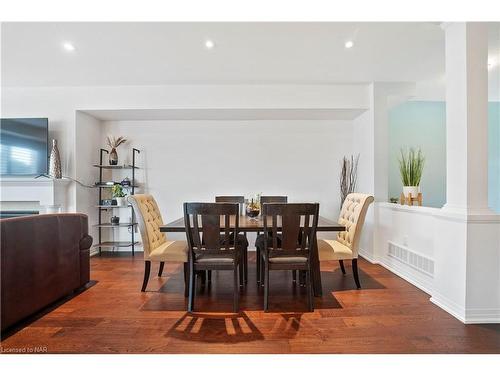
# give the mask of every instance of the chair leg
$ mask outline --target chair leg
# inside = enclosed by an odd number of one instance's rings
[[[268,312],[269,289],[269,267],[266,261],[264,267],[265,268],[264,273],[264,311],[267,312]]]
[[[208,285],[210,285],[212,281],[212,271],[210,270],[207,271]]]
[[[239,292],[238,275],[239,267],[235,265],[233,273],[234,278],[233,291],[233,312],[237,313],[239,309]],[[240,274],[240,278],[241,280],[241,276]]]
[[[339,260],[340,267],[343,274],[345,275],[346,273],[343,260]]]
[[[248,282],[248,247],[245,248],[244,257],[244,281],[246,285]]]
[[[260,250],[258,246],[256,248],[256,278],[257,286],[260,286],[261,278],[261,259]]]
[[[183,266],[184,272],[184,287],[185,285],[184,292],[184,296],[187,297],[189,296],[189,264],[188,262],[184,262]]]
[[[164,262],[160,262],[159,270],[158,273],[158,277],[161,277],[163,272],[164,266]]]
[[[353,273],[356,285],[359,290],[361,287],[359,279],[358,269],[357,264],[357,259],[352,259],[352,265]]]
[[[194,308],[194,300],[196,289],[196,279],[197,275],[194,271],[194,266],[193,268],[190,264],[189,269],[189,293],[188,306],[188,310],[189,312],[193,312]]]
[[[313,298],[312,283],[311,278],[311,274],[310,270],[307,270],[306,273],[306,281],[308,300],[308,307],[309,311],[314,311]]]
[[[301,270],[298,271],[299,275],[299,284],[301,287],[306,286],[305,284],[306,280],[305,282],[306,277],[305,272]]]
[[[297,281],[297,272],[296,270],[292,270],[292,274],[293,282],[295,285]]]
[[[240,287],[243,287],[244,285],[244,259],[243,261],[244,255],[242,255],[242,259],[240,259],[239,270],[239,283]]]
[[[143,284],[141,290],[143,292],[145,291],[148,283],[150,273],[151,265],[151,261],[145,261],[144,277]]]

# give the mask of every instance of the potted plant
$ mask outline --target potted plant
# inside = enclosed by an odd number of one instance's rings
[[[111,149],[109,155],[109,164],[112,165],[118,165],[118,155],[116,149],[118,147],[122,144],[126,142],[125,138],[121,136],[117,138],[113,136],[108,136],[107,139],[107,143],[110,148],[111,146]]]
[[[127,202],[125,196],[126,198],[126,195],[123,190],[123,188],[121,185],[117,184],[114,184],[112,190],[112,195],[113,197],[116,201],[116,205],[119,206],[125,206]]]
[[[411,193],[411,197],[417,197],[419,192],[419,187],[422,175],[425,159],[420,149],[411,148],[408,150],[401,149],[401,156],[399,160],[399,165],[400,173],[403,185],[403,195],[408,198]]]

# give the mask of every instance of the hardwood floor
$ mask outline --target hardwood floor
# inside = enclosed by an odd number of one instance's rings
[[[500,353],[500,325],[465,325],[431,303],[428,295],[378,265],[373,265],[361,259],[359,263],[362,290],[356,290],[350,266],[346,267],[347,275],[343,276],[337,262],[322,262],[323,298],[315,298],[315,312],[307,312],[305,288],[293,287],[291,272],[275,271],[271,272],[270,313],[263,313],[263,292],[255,287],[255,264],[251,259],[249,271],[249,282],[245,292],[241,294],[239,314],[230,313],[232,306],[232,285],[231,272],[213,272],[213,285],[198,290],[195,306],[198,313],[186,314],[186,300],[183,295],[182,265],[166,263],[162,278],[156,277],[158,264],[154,265],[146,294],[140,292],[144,264],[140,253],[134,259],[128,255],[95,257],[91,258],[91,279],[95,281],[92,286],[70,299],[61,302],[35,319],[4,335],[1,345],[4,352],[12,348],[45,347],[49,353]]]

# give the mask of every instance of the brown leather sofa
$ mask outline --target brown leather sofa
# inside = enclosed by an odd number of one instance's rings
[[[80,214],[47,214],[5,219],[0,220],[1,234],[1,314],[0,318],[2,331],[63,297],[68,295],[83,286],[89,281],[90,273],[89,254],[93,239],[88,234],[88,220],[86,215]]]

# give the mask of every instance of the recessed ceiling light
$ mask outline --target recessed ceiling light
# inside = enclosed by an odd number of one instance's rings
[[[349,49],[353,47],[354,44],[352,40],[349,40],[345,42],[345,48]]]
[[[74,45],[72,43],[68,42],[64,42],[63,44],[63,48],[67,51],[74,51],[75,49]]]
[[[205,45],[206,49],[213,49],[215,46],[215,42],[212,40],[209,39],[205,41]]]

